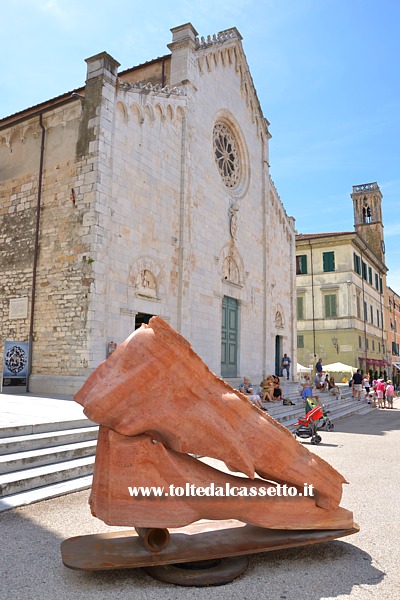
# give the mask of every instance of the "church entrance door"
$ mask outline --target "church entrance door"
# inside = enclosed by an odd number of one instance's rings
[[[222,302],[222,319],[221,342],[221,376],[227,378],[237,377],[238,336],[238,319],[239,309],[237,300],[226,296],[224,296]]]
[[[275,373],[278,377],[279,376],[281,375],[281,363],[283,354],[282,349],[283,344],[282,343],[282,336],[276,336],[275,345]]]

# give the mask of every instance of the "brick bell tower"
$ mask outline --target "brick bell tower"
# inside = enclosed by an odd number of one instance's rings
[[[377,183],[370,183],[353,186],[353,193],[350,195],[353,201],[354,217],[354,225],[355,229],[369,245],[381,262],[385,263],[385,252],[384,235],[382,217],[382,194]]]

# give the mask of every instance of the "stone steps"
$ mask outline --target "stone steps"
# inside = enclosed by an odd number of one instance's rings
[[[98,426],[86,419],[0,428],[0,511],[75,491],[86,489],[91,485],[92,476],[97,440]]]
[[[81,477],[92,473],[94,459],[94,455],[89,457],[79,458],[59,463],[30,468],[25,470],[7,473],[0,475],[0,497],[6,496],[26,491],[47,485]]]
[[[329,419],[334,423],[339,420],[357,413],[361,414],[365,414],[375,409],[363,401],[354,400],[351,396],[351,390],[344,392],[341,399],[331,396],[326,393],[319,393],[320,402],[324,404],[325,410],[329,411]],[[298,395],[293,394],[285,396],[295,402],[295,406],[283,406],[281,402],[276,405],[269,403],[264,404],[268,411],[268,414],[274,418],[290,430],[296,424],[299,418],[304,416],[305,412],[305,401]]]
[[[35,433],[2,438],[0,436],[0,462],[5,455],[53,447],[96,439],[98,428],[97,426],[90,426],[65,430],[45,432],[46,433]]]
[[[0,496],[0,512],[17,507],[31,504],[39,501],[57,497],[70,493],[82,491],[90,488],[92,483],[92,475],[88,475],[73,479],[33,489],[27,491],[5,496],[2,499]]]
[[[42,448],[34,450],[22,451],[0,457],[0,475],[30,469],[34,467],[40,467],[74,460],[76,458],[82,458],[95,455],[97,440],[89,440],[87,441],[80,441],[57,446]]]

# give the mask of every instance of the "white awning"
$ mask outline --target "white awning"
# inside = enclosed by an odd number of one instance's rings
[[[393,361],[392,366],[395,366],[399,371],[400,369],[400,363],[394,362]]]

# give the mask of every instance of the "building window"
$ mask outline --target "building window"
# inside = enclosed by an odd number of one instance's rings
[[[214,156],[220,175],[225,185],[229,188],[234,188],[239,182],[241,178],[241,167],[238,149],[238,145],[232,132],[228,126],[220,122],[214,126],[213,134]]]
[[[375,274],[375,287],[378,292],[379,290],[379,279],[378,274]]]
[[[297,275],[302,274],[307,274],[307,256],[305,255],[300,255],[296,256],[296,273]]]
[[[297,348],[304,348],[304,336],[302,335],[297,335]]]
[[[326,272],[334,272],[335,270],[335,263],[334,252],[323,252],[323,271]]]
[[[379,279],[379,290],[382,295],[383,292],[383,282],[381,276]]]
[[[325,318],[336,318],[337,316],[337,299],[336,294],[326,294],[324,296]]]
[[[364,300],[364,321],[366,321],[367,323],[368,319],[367,304]]]
[[[376,311],[377,317],[377,324],[378,328],[380,325],[379,312],[378,308]]]
[[[304,318],[304,297],[302,296],[297,296],[297,319],[299,320],[303,320]]]
[[[373,285],[373,279],[372,268],[370,267],[368,267],[368,280],[371,286]]]
[[[362,340],[361,336],[358,336],[359,344],[359,349],[362,349]]]
[[[393,341],[392,344],[392,355],[398,356],[399,354],[399,344]]]
[[[372,352],[375,352],[375,344],[373,339],[372,342]]]
[[[355,253],[353,254],[354,258],[354,270],[357,274],[361,275],[361,261],[360,256],[359,256]]]
[[[356,296],[356,302],[357,318],[361,319],[361,303],[360,296],[358,293]]]
[[[368,337],[367,339],[366,337],[365,342],[365,350],[368,351],[369,347]]]
[[[365,281],[367,281],[367,264],[364,262],[362,262],[362,276]]]
[[[371,324],[373,324],[373,308],[371,304],[370,306],[370,310]]]

